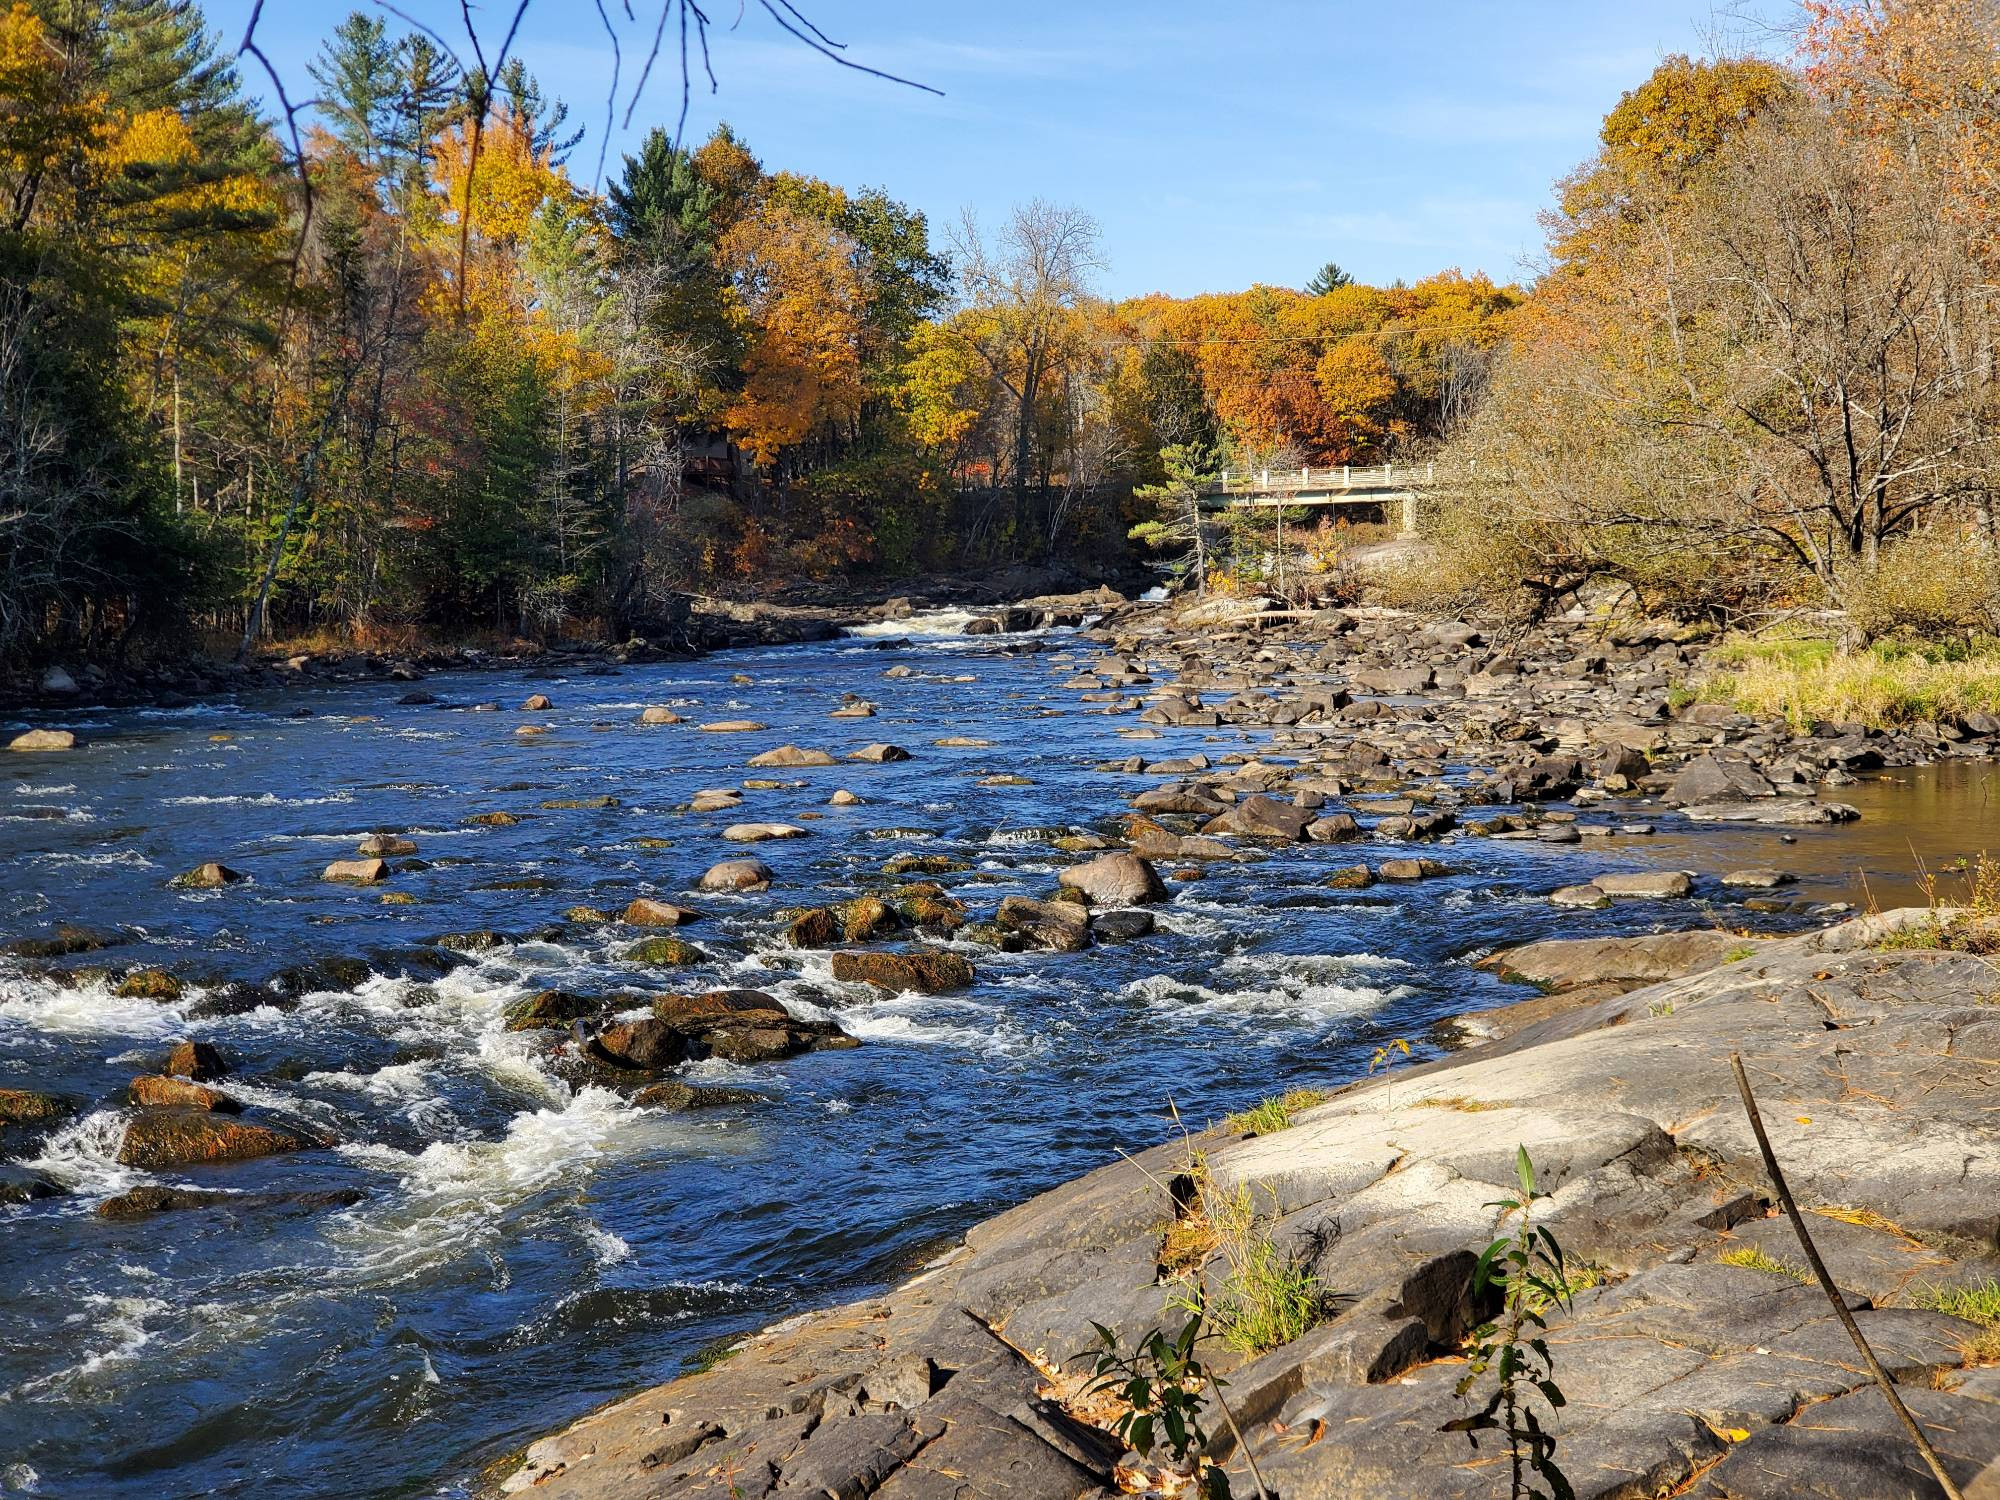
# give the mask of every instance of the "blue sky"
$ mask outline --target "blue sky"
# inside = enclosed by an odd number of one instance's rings
[[[699,83],[688,114],[691,139],[726,119],[771,168],[799,169],[849,186],[878,186],[928,214],[938,235],[970,206],[988,223],[1032,196],[1087,207],[1103,226],[1104,292],[1189,294],[1266,282],[1298,286],[1327,258],[1369,281],[1412,280],[1450,265],[1508,280],[1530,273],[1553,183],[1592,151],[1600,118],[1666,54],[1723,45],[1782,52],[1786,41],[1759,18],[1787,18],[1786,0],[1747,0],[1724,11],[1688,0],[1321,0],[1234,0],[1228,4],[1119,0],[795,0],[854,59],[943,89],[942,99],[842,69],[788,38],[755,1],[710,0],[717,95]],[[580,180],[595,177],[612,57],[592,0],[533,0],[517,51],[591,132],[570,162]],[[268,0],[258,35],[295,98],[312,92],[304,64],[347,6]],[[678,57],[663,56],[626,129],[613,128],[607,174],[650,124],[672,126],[680,105]],[[622,21],[622,0],[603,0],[625,35],[621,120],[658,0],[628,0],[640,24]],[[399,8],[454,40],[461,36],[456,0],[400,0]],[[209,0],[208,15],[230,48],[239,40],[251,0]],[[495,36],[512,5],[489,0],[474,12]],[[245,78],[266,93],[254,64]]]

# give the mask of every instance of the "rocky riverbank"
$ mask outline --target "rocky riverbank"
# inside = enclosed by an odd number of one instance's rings
[[[1175,1328],[1174,1285],[1191,1273],[1226,1298],[1221,1258],[1187,1262],[1184,1229],[1222,1197],[1251,1204],[1263,1243],[1323,1289],[1319,1322],[1276,1349],[1217,1351],[1249,1453],[1275,1496],[1504,1494],[1504,1468],[1447,1433],[1468,1330],[1491,1310],[1471,1285],[1519,1144],[1536,1160],[1547,1221],[1590,1274],[1551,1337],[1566,1395],[1559,1458],[1580,1496],[1925,1493],[1923,1476],[1776,1218],[1734,1099],[1727,1055],[1744,1051],[1830,1262],[1876,1345],[1963,1480],[2000,1452],[1991,1334],[1936,1307],[2000,1268],[1981,1046],[1991,966],[1966,955],[1910,951],[1911,912],[1771,941],[1721,931],[1536,945],[1500,963],[1544,993],[1459,1024],[1474,1050],[1350,1086],[1261,1138],[1222,1128],[1140,1154],[983,1224],[922,1275],[886,1296],[778,1326],[713,1368],[623,1402],[531,1447],[504,1487],[583,1496],[811,1494],[1081,1496],[1130,1489],[1138,1461],[1073,1397],[1099,1322],[1130,1348],[1153,1327]],[[1661,819],[1804,826],[1854,817],[1829,791],[1881,766],[1991,753],[2000,724],[1952,722],[1891,734],[1836,724],[1806,735],[1685,700],[1677,690],[1699,663],[1700,636],[1665,625],[1558,624],[1508,639],[1466,622],[1331,611],[1304,618],[1231,602],[1193,615],[1115,607],[1087,636],[1096,651],[1058,653],[1064,684],[1138,746],[1165,727],[1268,727],[1269,754],[1111,758],[1099,770],[1140,781],[1116,847],[1082,838],[1052,899],[1012,898],[968,935],[994,944],[1076,950],[1164,891],[1152,863],[1187,881],[1208,861],[1260,857],[1289,844],[1394,839],[1444,846],[1468,837],[1578,844],[1648,837]],[[1557,886],[1556,905],[1685,901],[1698,871]],[[1800,914],[1780,869],[1719,872],[1745,911]],[[1446,866],[1415,854],[1337,872],[1335,886],[1423,879]],[[1251,1494],[1246,1456],[1225,1432],[1210,1449]]]
[[[1240,1494],[1255,1493],[1247,1459],[1282,1500],[1505,1495],[1505,1464],[1442,1427],[1471,1408],[1455,1394],[1468,1330],[1492,1310],[1472,1286],[1476,1255],[1504,1225],[1492,1204],[1513,1189],[1515,1147],[1527,1147],[1547,1198],[1535,1211],[1585,1273],[1568,1311],[1551,1310],[1550,1347],[1566,1406],[1556,1425],[1556,1461],[1584,1500],[1686,1493],[1727,1500],[1936,1493],[1817,1286],[1772,1199],[1733,1088],[1728,1056],[1744,1054],[1786,1170],[1857,1321],[1962,1486],[2000,1457],[2000,1372],[1992,1329],[1937,1309],[2000,1271],[2000,1143],[1987,1101],[2000,1024],[1991,1017],[1992,966],[1968,955],[1879,945],[1927,914],[1894,913],[1718,954],[1708,934],[1646,947],[1547,945],[1509,960],[1520,973],[1561,975],[1573,998],[1503,1040],[1349,1086],[1262,1136],[1224,1127],[1142,1153],[979,1225],[960,1246],[892,1293],[767,1330],[707,1370],[623,1401],[531,1446],[502,1488],[553,1496],[970,1495],[1055,1500],[1124,1493],[1139,1461],[1101,1426],[1104,1407],[1073,1399],[1100,1323],[1129,1348],[1154,1327],[1177,1328],[1176,1287],[1197,1276],[1226,1298],[1222,1258],[1186,1255],[1189,1222],[1239,1193],[1255,1208],[1259,1236],[1324,1289],[1314,1327],[1283,1346],[1248,1353],[1217,1343],[1241,1444],[1224,1428],[1210,1445]],[[1694,971],[1592,1000],[1637,972],[1692,966]]]

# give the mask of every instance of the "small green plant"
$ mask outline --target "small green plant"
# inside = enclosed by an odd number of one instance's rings
[[[1811,1280],[1811,1272],[1801,1265],[1772,1256],[1760,1246],[1745,1245],[1732,1248],[1721,1253],[1717,1258],[1720,1263],[1759,1271],[1770,1274],[1790,1277],[1803,1283]]]
[[[1731,949],[1724,957],[1724,963],[1735,963],[1755,956],[1758,950],[1755,945],[1746,945]]]
[[[1989,1277],[1981,1283],[1965,1286],[1926,1286],[1916,1289],[1908,1298],[1908,1305],[1915,1308],[1940,1312],[1993,1328],[2000,1327],[2000,1283]]]
[[[1478,1410],[1442,1425],[1441,1432],[1464,1432],[1476,1449],[1481,1432],[1499,1432],[1508,1445],[1512,1500],[1575,1500],[1573,1488],[1555,1461],[1556,1441],[1538,1407],[1553,1415],[1567,1403],[1555,1376],[1554,1357],[1543,1334],[1549,1308],[1569,1309],[1572,1277],[1560,1245],[1551,1231],[1532,1222],[1533,1204],[1544,1195],[1536,1191],[1533,1164],[1525,1146],[1517,1146],[1516,1168],[1519,1196],[1494,1202],[1503,1223],[1509,1214],[1519,1215],[1515,1233],[1492,1240],[1474,1269],[1474,1296],[1498,1290],[1502,1312],[1473,1331],[1465,1374],[1454,1387],[1459,1398],[1470,1397],[1490,1377],[1492,1389]]]
[[[1093,1321],[1099,1345],[1087,1394],[1110,1393],[1125,1409],[1112,1421],[1112,1430],[1142,1457],[1151,1458],[1156,1448],[1163,1448],[1173,1463],[1193,1477],[1200,1500],[1232,1500],[1228,1476],[1201,1452],[1210,1439],[1202,1421],[1205,1406],[1204,1387],[1219,1390],[1220,1385],[1195,1352],[1204,1331],[1199,1313],[1190,1316],[1178,1335],[1171,1338],[1157,1327],[1142,1337],[1134,1350],[1123,1350],[1114,1331]]]
[[[1372,1055],[1367,1071],[1371,1076],[1379,1069],[1386,1069],[1394,1064],[1395,1059],[1391,1056],[1392,1052],[1400,1052],[1403,1058],[1408,1058],[1411,1053],[1411,1045],[1407,1039],[1398,1037],[1383,1045],[1376,1047]]]
[[[1264,1099],[1249,1109],[1226,1117],[1225,1124],[1231,1130],[1257,1136],[1271,1134],[1289,1127],[1295,1115],[1324,1102],[1329,1096],[1326,1091],[1313,1088],[1296,1088],[1281,1095]]]
[[[1654,1001],[1648,1003],[1648,1013],[1650,1017],[1657,1018],[1667,1017],[1674,1014],[1674,1004],[1670,1001]]]

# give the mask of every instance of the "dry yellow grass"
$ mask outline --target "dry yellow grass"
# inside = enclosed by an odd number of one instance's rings
[[[1945,719],[1964,713],[2000,711],[2000,649],[1989,644],[1979,649],[1949,652],[1905,649],[1887,643],[1843,656],[1830,641],[1819,639],[1738,640],[1716,651],[1711,669],[1698,685],[1699,696],[1759,716],[1782,717],[1801,730],[1819,722],[1856,723],[1882,727]]]

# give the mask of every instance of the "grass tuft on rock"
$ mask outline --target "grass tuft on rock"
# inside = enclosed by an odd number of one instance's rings
[[[1811,1282],[1811,1271],[1803,1265],[1772,1256],[1760,1246],[1744,1245],[1726,1250],[1717,1257],[1720,1263],[1791,1278],[1802,1283]]]
[[[1302,1087],[1263,1100],[1247,1110],[1226,1116],[1225,1128],[1255,1136],[1263,1136],[1288,1128],[1296,1115],[1325,1101],[1331,1096],[1326,1090]]]
[[[1908,1306],[1922,1310],[1935,1311],[1976,1323],[2000,1333],[2000,1282],[1988,1278],[1981,1282],[1958,1286],[1920,1286],[1908,1296]]]

